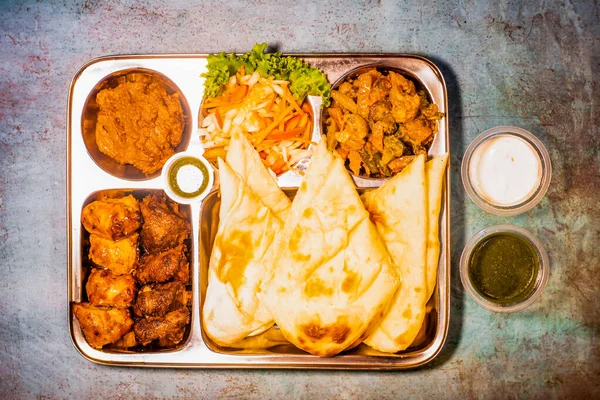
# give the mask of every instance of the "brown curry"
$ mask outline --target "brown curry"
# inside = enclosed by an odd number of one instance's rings
[[[168,94],[163,84],[158,80],[149,76],[137,73],[132,73],[123,77],[121,83],[114,88],[103,89],[97,95],[96,99],[99,109],[96,131],[96,140],[99,150],[121,164],[130,164],[136,167],[146,174],[151,174],[163,167],[164,163],[175,153],[174,148],[181,142],[184,125],[183,113],[178,94]]]

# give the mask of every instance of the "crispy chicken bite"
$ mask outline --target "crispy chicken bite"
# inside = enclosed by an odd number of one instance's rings
[[[86,290],[90,304],[101,306],[112,306],[118,308],[126,308],[132,306],[135,299],[137,289],[134,277],[130,274],[116,276],[108,270],[98,269],[93,269],[89,277],[86,286]]]
[[[158,345],[161,347],[165,348],[172,347],[181,342],[185,333],[185,327],[181,327],[181,328],[172,332],[167,336],[158,339]]]
[[[88,303],[78,303],[73,305],[73,310],[75,315],[78,320],[87,341],[91,346],[98,349],[107,344],[115,342],[125,335],[126,333],[130,332],[134,324],[129,309],[121,309],[99,306],[95,306]]]
[[[157,339],[162,343],[170,343],[177,344],[182,340],[183,336],[182,332],[190,321],[190,311],[186,308],[182,308],[177,310],[170,312],[163,316],[159,317],[146,317],[135,322],[134,326],[134,330],[137,341],[143,345],[146,345]]]
[[[140,205],[141,212],[143,216],[144,222],[141,233],[141,239],[145,249],[150,253],[155,254],[168,249],[175,247],[180,244],[189,237],[191,227],[176,203],[167,200],[166,195],[149,195],[143,199]]]
[[[172,311],[185,307],[188,301],[191,297],[190,293],[186,292],[185,285],[180,282],[170,282],[163,284],[157,284],[147,285],[141,288],[138,293],[137,299],[134,306],[134,314],[140,317],[147,316],[162,316]]]
[[[165,282],[173,279],[187,284],[189,281],[189,263],[186,255],[187,247],[182,244],[174,248],[163,252],[159,254],[150,254],[142,256],[135,273],[137,280],[142,284],[146,284],[152,282]]]
[[[115,275],[119,275],[131,273],[134,269],[137,263],[139,254],[138,239],[139,235],[137,233],[118,241],[113,241],[109,239],[105,239],[94,234],[90,234],[90,246],[89,259],[97,265],[111,270]]]
[[[81,219],[86,230],[103,238],[117,241],[130,235],[140,228],[141,222],[140,208],[138,202],[132,195],[119,198],[109,198],[101,200],[97,200],[89,204],[83,209]]]
[[[120,339],[109,346],[112,348],[125,349],[137,346],[138,344],[135,337],[135,333],[131,330],[130,332],[126,334]]]
[[[402,134],[409,138],[409,142],[419,145],[427,140],[433,133],[432,129],[429,125],[429,121],[424,118],[417,118],[405,123],[399,127]]]
[[[392,104],[392,114],[396,123],[406,123],[414,119],[417,115],[420,109],[421,103],[421,99],[419,95],[415,93],[413,94],[408,94],[395,88],[390,93],[390,100]]]

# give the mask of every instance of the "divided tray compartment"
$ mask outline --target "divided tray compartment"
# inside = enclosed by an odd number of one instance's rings
[[[440,219],[440,257],[437,286],[428,304],[424,334],[419,344],[396,354],[380,353],[363,344],[352,350],[330,358],[322,358],[310,355],[290,345],[280,345],[269,349],[247,350],[224,348],[212,343],[203,332],[200,315],[202,301],[206,292],[208,261],[218,222],[219,200],[217,179],[212,191],[202,202],[180,207],[187,210],[191,216],[192,232],[189,245],[191,285],[193,295],[190,330],[185,340],[172,349],[133,351],[95,350],[88,345],[72,312],[72,303],[85,299],[84,288],[88,263],[85,245],[86,233],[81,224],[81,212],[84,206],[106,191],[113,193],[132,193],[139,199],[150,193],[162,192],[163,183],[159,176],[118,175],[103,169],[90,155],[85,139],[90,137],[89,130],[84,139],[84,118],[89,125],[89,110],[86,106],[92,93],[115,76],[134,70],[151,72],[163,77],[170,91],[179,91],[185,118],[185,127],[182,142],[175,151],[201,146],[198,130],[199,114],[203,91],[203,79],[199,75],[206,71],[207,54],[176,54],[172,55],[129,55],[104,57],[89,61],[78,72],[72,80],[69,93],[67,115],[67,166],[68,303],[67,314],[71,338],[76,349],[88,360],[105,365],[140,366],[179,368],[268,368],[388,370],[413,368],[427,363],[439,353],[446,338],[449,322],[450,281],[449,194],[449,167],[446,172]],[[330,82],[334,83],[350,70],[366,65],[399,70],[420,82],[445,116],[439,123],[439,130],[429,150],[430,155],[449,153],[447,91],[441,72],[433,63],[422,57],[398,54],[290,54],[302,58],[325,72]],[[300,174],[291,171],[278,177],[278,183],[288,196],[293,196],[302,179]],[[313,111],[313,140],[318,140],[322,132],[320,97],[310,100]],[[383,181],[374,179],[355,180],[359,191],[380,186]]]
[[[219,213],[221,201],[217,191],[212,191],[205,199],[201,208],[200,221],[202,221],[199,250],[200,291],[201,291],[200,303],[204,304],[208,283],[208,273],[210,256],[219,225]],[[431,301],[425,318],[423,332],[419,333],[420,339],[405,351],[397,354],[382,353],[369,347],[363,343],[349,351],[343,352],[334,358],[346,356],[369,356],[389,358],[394,357],[403,357],[408,354],[421,351],[434,341],[437,331],[437,313]],[[288,356],[306,355],[310,357],[314,357],[299,349],[290,343],[280,344],[270,348],[252,349],[239,349],[231,347],[221,346],[213,342],[203,330],[202,338],[208,347],[214,352],[231,355],[237,354],[254,355],[261,355],[282,354]],[[292,200],[297,192],[297,188],[282,188],[286,195]],[[357,192],[361,194],[372,189],[359,188]],[[329,360],[323,357],[322,360]]]
[[[78,275],[72,280],[73,299],[69,304],[71,334],[75,337],[75,342],[80,352],[100,351],[104,353],[125,354],[170,352],[178,351],[185,347],[191,338],[191,328],[198,311],[191,307],[191,321],[185,332],[181,342],[171,347],[160,347],[154,343],[144,347],[140,345],[130,349],[111,348],[108,344],[101,350],[95,350],[87,343],[77,320],[74,316],[72,310],[73,302],[88,302],[85,286],[91,272],[92,268],[99,268],[88,257],[90,247],[89,240],[90,234],[81,226],[80,235],[81,263],[77,269]],[[106,198],[119,198],[131,195],[139,201],[149,195],[163,195],[165,191],[158,189],[108,189],[97,191],[89,195],[82,204],[81,211],[86,206],[96,200]],[[186,283],[186,289],[192,293],[192,305],[194,304],[193,299],[197,295],[192,289],[197,278],[196,270],[192,256],[196,251],[195,246],[196,240],[191,236],[183,242],[187,248],[187,255],[190,271],[190,281]],[[191,206],[179,204],[179,210],[191,227],[192,223],[191,214]],[[141,285],[137,284],[140,290]]]

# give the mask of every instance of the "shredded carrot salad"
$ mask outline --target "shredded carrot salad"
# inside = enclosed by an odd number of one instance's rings
[[[244,133],[255,147],[268,168],[278,175],[293,168],[298,161],[311,155],[312,151],[308,149],[309,144],[317,144],[311,141],[312,123],[312,109],[306,101],[299,105],[290,92],[288,81],[263,78],[256,72],[246,75],[243,65],[236,75],[231,76],[222,95],[204,100],[201,111],[204,117],[201,124],[200,133],[205,149],[204,157],[214,163],[218,157],[225,158],[230,138],[234,132]]]

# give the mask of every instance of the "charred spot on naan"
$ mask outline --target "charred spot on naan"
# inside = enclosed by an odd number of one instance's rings
[[[305,236],[304,231],[300,225],[298,225],[294,229],[289,242],[289,247],[291,254],[293,258],[299,261],[306,261],[310,260],[311,256],[310,254],[305,254],[301,251],[304,249],[303,242],[307,241]]]
[[[314,215],[315,211],[312,207],[307,207],[303,212],[303,217],[309,219]]]
[[[380,212],[377,210],[367,207],[367,211],[369,212],[369,217],[370,221],[374,224],[381,224],[384,222],[385,218],[384,214]]]
[[[252,258],[252,235],[250,231],[236,230],[231,232],[226,241],[222,241],[220,247],[222,250],[222,256],[219,260],[216,270],[220,280],[224,283],[230,283],[232,287],[236,290],[244,283],[244,271],[248,264],[247,260]]]
[[[317,277],[309,279],[304,287],[304,293],[307,298],[312,298],[320,296],[331,296],[333,293],[333,288],[326,286],[325,282],[321,279]]]
[[[338,318],[335,323],[328,325],[321,325],[320,322],[310,322],[300,326],[301,332],[310,340],[314,342],[324,342],[328,339],[332,342],[338,344],[344,343],[352,331],[345,318]],[[331,354],[327,351],[320,355],[327,356],[336,354],[340,350],[331,350]]]
[[[345,264],[343,270],[347,274],[342,282],[341,289],[344,293],[351,293],[357,291],[360,283],[360,275],[353,270],[348,268],[347,264]]]
[[[342,283],[342,291],[346,293],[349,293],[353,291],[358,285],[358,276],[355,272],[349,271],[346,276],[343,282]]]
[[[305,180],[303,180],[299,187],[297,192],[296,195],[297,196],[307,191],[307,185]]]

